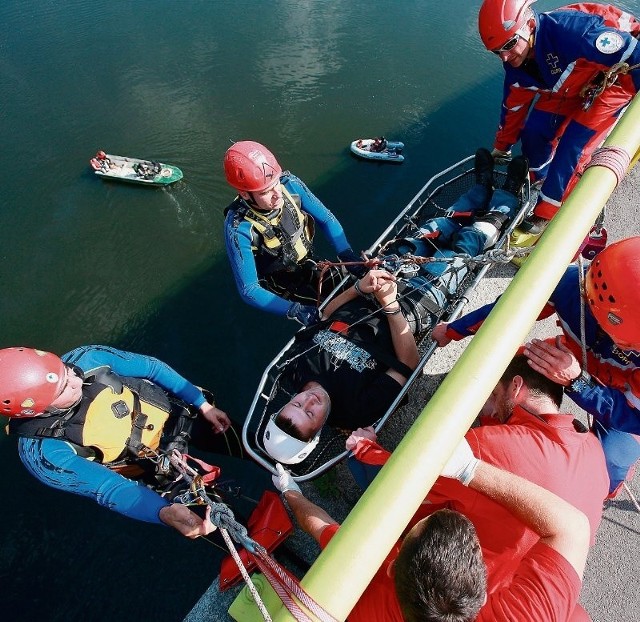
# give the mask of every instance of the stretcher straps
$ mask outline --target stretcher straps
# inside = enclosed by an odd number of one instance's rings
[[[617,184],[619,184],[625,175],[630,165],[631,157],[629,153],[624,149],[619,147],[612,146],[610,147],[602,147],[595,150],[588,165],[584,169],[594,166],[601,166],[607,168],[613,172],[617,179]]]

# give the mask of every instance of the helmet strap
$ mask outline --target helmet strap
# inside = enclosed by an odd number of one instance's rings
[[[77,401],[71,405],[65,408],[55,408],[49,407],[45,410],[45,414],[52,415],[65,415],[75,410],[80,403],[82,399],[83,395],[81,394]]]

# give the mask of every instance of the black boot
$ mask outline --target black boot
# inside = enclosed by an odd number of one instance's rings
[[[475,178],[477,184],[485,186],[490,192],[493,190],[493,177],[494,161],[490,152],[484,148],[479,148],[475,154],[474,166]]]
[[[518,196],[528,174],[528,160],[523,156],[516,156],[508,163],[506,178],[502,189],[512,194]]]

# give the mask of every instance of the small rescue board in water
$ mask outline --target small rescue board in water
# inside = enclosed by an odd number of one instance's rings
[[[108,154],[103,151],[98,151],[96,155],[89,161],[96,175],[103,178],[149,186],[164,186],[177,182],[183,178],[183,173],[178,167],[168,164],[154,161]]]
[[[404,147],[404,143],[396,141],[390,141],[381,136],[380,138],[366,139],[363,138],[353,141],[350,146],[351,152],[360,157],[373,160],[395,162],[400,162],[404,161],[404,157],[401,153]]]

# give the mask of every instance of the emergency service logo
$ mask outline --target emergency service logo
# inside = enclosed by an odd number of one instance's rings
[[[597,39],[595,45],[599,52],[606,54],[613,54],[622,48],[624,44],[624,40],[620,34],[612,31],[600,34]]]

